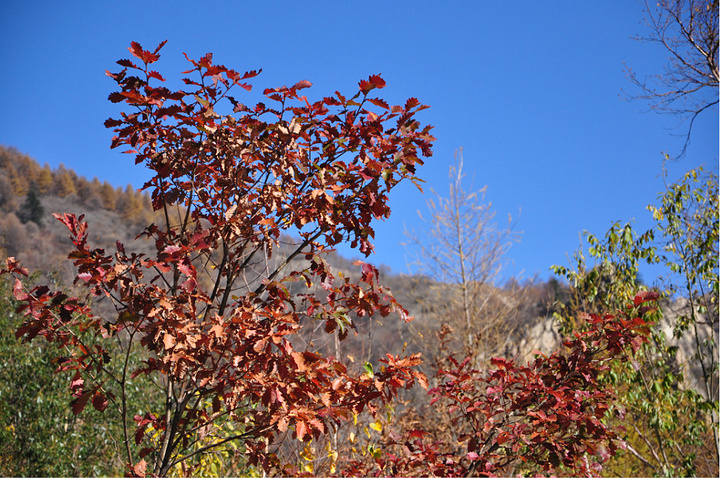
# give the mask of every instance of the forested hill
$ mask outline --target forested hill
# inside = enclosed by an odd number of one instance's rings
[[[130,185],[118,187],[96,178],[90,180],[61,165],[55,170],[12,148],[0,146],[0,255],[15,256],[31,271],[36,271],[67,287],[71,284],[74,274],[67,257],[71,244],[66,227],[53,217],[53,213],[84,214],[89,226],[89,240],[93,246],[114,252],[117,240],[127,245],[129,250],[137,253],[152,254],[154,250],[150,242],[135,239],[145,226],[163,220],[152,208],[148,194],[136,190]],[[365,360],[376,360],[386,353],[397,353],[404,347],[411,351],[422,352],[429,364],[442,348],[460,356],[466,351],[463,336],[466,332],[460,317],[461,301],[459,288],[455,285],[439,283],[425,276],[396,274],[380,264],[382,281],[415,319],[410,325],[394,318],[366,320],[355,318],[358,333],[342,344],[343,355]],[[552,315],[571,301],[569,288],[555,279],[545,282],[510,280],[500,288],[487,284],[477,288],[474,329],[473,333],[484,338],[476,345],[482,349],[479,353],[487,359],[495,355],[529,357],[534,350],[550,351],[559,345],[560,339]],[[334,270],[346,276],[355,276],[360,273],[350,260],[332,252],[326,258]],[[282,242],[276,256],[287,255]],[[428,347],[428,338],[436,345]]]
[[[96,179],[88,180],[62,165],[53,170],[46,164],[42,166],[32,158],[12,148],[0,146],[0,244],[7,255],[19,257],[30,270],[40,270],[45,273],[58,272],[67,256],[69,242],[66,229],[50,214],[66,212],[86,215],[88,222],[92,224],[91,238],[98,246],[105,247],[114,245],[116,240],[131,241],[141,229],[140,225],[152,222],[153,214],[148,195],[135,190],[131,185],[121,188]],[[69,275],[63,273],[64,279],[69,279]]]
[[[513,363],[497,357],[538,365],[541,359],[531,360],[537,350],[549,354],[560,347],[561,337],[557,324],[564,324],[565,338],[586,326],[589,311],[599,320],[614,302],[618,283],[610,269],[592,269],[573,290],[553,279],[545,283],[511,280],[500,287],[478,281],[469,283],[473,292],[464,296],[461,284],[440,282],[423,275],[399,275],[380,265],[380,280],[415,319],[408,324],[395,316],[356,314],[345,308],[335,310],[343,324],[352,323],[353,329],[344,340],[309,310],[300,319],[300,331],[292,337],[294,347],[337,359],[343,366],[357,374],[382,368],[384,354],[423,354],[419,368],[438,391],[446,378],[440,372],[466,356],[479,371],[491,371],[494,363]],[[122,434],[121,421],[93,410],[77,417],[69,403],[68,375],[56,374],[60,362],[53,344],[44,341],[20,342],[14,334],[26,319],[16,308],[11,282],[0,276],[0,462],[0,476],[120,475],[125,469],[116,438]],[[95,179],[89,180],[62,166],[52,169],[11,148],[0,147],[0,260],[13,255],[34,274],[28,280],[49,285],[53,289],[72,289],[75,275],[67,258],[72,247],[66,226],[52,217],[52,213],[84,214],[89,225],[89,245],[114,252],[118,240],[131,252],[157,257],[158,252],[149,240],[136,237],[150,223],[162,224],[165,218],[152,210],[148,196],[129,185],[123,188]],[[716,470],[712,431],[717,422],[711,423],[698,413],[713,403],[702,398],[717,396],[717,367],[696,357],[714,357],[717,332],[717,295],[694,296],[694,300],[705,300],[702,310],[684,298],[662,305],[662,315],[640,368],[634,359],[631,366],[619,361],[611,379],[625,382],[616,388],[629,412],[621,424],[630,423],[637,434],[625,438],[638,449],[651,443],[646,437],[667,441],[682,437],[676,453],[686,466],[706,470]],[[432,404],[421,386],[405,391],[388,414],[386,425],[362,417],[360,424],[370,440],[370,430],[385,430],[392,418],[404,430],[431,429],[447,443],[458,443],[458,428],[450,410]],[[248,263],[242,279],[250,282],[262,280],[262,266],[287,259],[294,270],[309,268],[302,254],[289,258],[298,241],[283,236],[271,257]],[[150,407],[165,402],[155,382],[143,382],[133,374],[128,394],[132,403]],[[359,279],[360,267],[332,251],[322,257],[334,270],[336,281]],[[113,298],[92,296],[93,315],[112,323],[119,317]],[[329,296],[321,284],[288,281],[289,296],[300,297],[309,291],[322,300]],[[227,453],[221,457],[229,474],[241,475],[247,464],[243,454]],[[669,428],[659,435],[657,414],[667,411],[678,431]],[[627,470],[627,455],[606,466],[619,475]],[[299,458],[300,449],[287,443],[278,445],[278,453]],[[199,268],[212,281],[213,255]],[[715,239],[704,258],[716,261]],[[132,360],[154,359],[153,352],[143,351]],[[361,427],[344,444],[353,449]],[[200,275],[197,283],[204,288],[212,288]],[[690,316],[694,325],[683,336],[680,327],[687,329]],[[714,231],[717,226],[716,204],[707,210],[715,213]],[[716,184],[707,197],[717,198]],[[511,408],[510,415],[527,407]],[[479,390],[492,390],[481,383]]]
[[[151,253],[151,245],[134,239],[143,227],[160,219],[152,209],[149,196],[130,186],[118,187],[96,178],[90,180],[61,165],[55,170],[10,147],[0,146],[0,245],[3,254],[17,257],[28,269],[52,276],[64,284],[70,284],[73,277],[67,257],[71,245],[65,226],[52,217],[52,213],[84,214],[89,225],[90,241],[94,245],[113,252],[117,240],[130,246],[133,252]],[[399,320],[384,320],[381,327],[376,323],[359,323],[359,328],[374,336],[375,346],[364,345],[366,355],[378,356],[399,344],[425,342],[427,333],[435,334],[441,326],[432,318],[442,314],[452,315],[453,292],[444,285],[436,283],[427,277],[395,274],[381,265],[382,280],[416,319],[409,327]],[[526,341],[538,332],[532,327],[541,327],[546,335],[544,339],[534,338],[528,347],[541,346],[549,347],[552,343],[547,324],[541,325],[541,321],[552,316],[552,304],[568,292],[555,280],[545,283],[511,281],[502,288],[485,286],[483,295],[493,328],[504,337],[503,344],[496,343],[491,352],[503,352],[513,342],[505,332],[512,330]],[[327,259],[335,270],[352,275],[358,271],[351,261],[332,252]],[[498,335],[488,329],[486,337]]]

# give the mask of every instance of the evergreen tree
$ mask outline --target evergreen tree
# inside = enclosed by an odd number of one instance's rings
[[[34,189],[29,189],[25,201],[18,212],[19,219],[24,223],[31,221],[35,223],[39,226],[42,226],[42,222],[45,212],[43,207]]]

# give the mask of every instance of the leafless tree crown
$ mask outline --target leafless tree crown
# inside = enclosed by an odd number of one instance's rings
[[[689,121],[685,143],[680,156],[684,154],[689,142],[694,121],[701,112],[718,105],[718,0],[658,0],[651,2],[645,0],[646,17],[645,22],[650,30],[649,35],[636,37],[640,41],[658,43],[668,52],[668,61],[662,73],[642,78],[629,68],[627,70],[629,79],[639,88],[639,93],[626,95],[631,99],[639,99],[648,101],[652,109],[660,113],[675,115],[683,121]]]

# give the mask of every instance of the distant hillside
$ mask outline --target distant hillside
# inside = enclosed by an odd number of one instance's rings
[[[153,254],[154,249],[148,240],[134,240],[145,225],[163,220],[152,209],[148,195],[137,191],[131,186],[117,187],[96,178],[89,180],[62,166],[54,170],[11,148],[0,146],[0,256],[16,256],[29,269],[42,275],[38,280],[70,287],[74,274],[66,255],[72,248],[66,227],[52,217],[52,213],[84,214],[90,226],[90,243],[113,252],[117,241],[124,242],[132,252]],[[394,274],[380,265],[381,280],[416,320],[407,324],[395,317],[354,318],[358,330],[342,343],[323,333],[321,325],[305,328],[304,341],[344,360],[351,366],[359,366],[366,361],[376,362],[387,353],[422,352],[425,359],[425,372],[432,375],[434,361],[449,354],[462,357],[465,352],[460,332],[447,326],[458,313],[458,287],[437,282],[426,276]],[[557,304],[568,300],[568,287],[553,279],[545,283],[528,282],[521,284],[512,281],[500,288],[484,285],[480,299],[484,304],[484,316],[476,320],[478,327],[485,328],[479,336],[488,353],[527,359],[535,349],[548,353],[560,346],[561,338],[554,324],[553,313]],[[358,278],[359,270],[351,261],[333,252],[326,258],[337,275]],[[665,306],[667,316],[661,327],[666,330],[669,318],[676,316],[686,305],[679,300]],[[287,256],[293,238],[284,238],[276,254],[276,261]],[[692,344],[681,342],[678,347],[685,356],[692,353]],[[296,267],[300,267],[304,259],[295,259]],[[690,381],[699,374],[694,369]]]
[[[41,165],[33,159],[12,148],[0,146],[0,246],[5,254],[18,257],[29,270],[38,271],[61,284],[70,285],[74,276],[66,257],[72,247],[65,227],[50,214],[66,212],[85,215],[90,227],[90,240],[94,245],[113,252],[117,241],[124,242],[134,252],[152,253],[152,246],[146,241],[133,241],[144,226],[161,219],[152,209],[148,195],[137,191],[132,186],[118,187],[96,178],[89,180],[62,165],[55,169]],[[390,352],[399,353],[405,346],[408,352],[423,351],[428,360],[432,360],[433,348],[427,345],[437,343],[442,324],[438,317],[453,314],[454,291],[452,286],[437,283],[428,277],[391,274],[387,268],[380,267],[383,282],[416,319],[409,325],[394,317],[357,320],[358,334],[341,343],[332,343],[319,331],[315,339],[328,341],[313,345],[328,347],[328,351],[356,361],[375,360]],[[532,349],[553,347],[558,340],[550,340],[552,330],[537,338],[528,336],[541,323],[544,331],[552,314],[552,304],[557,300],[562,288],[555,280],[543,283],[510,284],[503,288],[486,286],[483,299],[494,315],[502,314],[503,329],[512,332],[504,337],[505,343],[497,352],[509,355],[523,354]],[[335,271],[351,277],[359,275],[358,267],[334,252],[326,257]],[[462,348],[451,341],[448,345],[456,355],[462,355]],[[278,256],[283,257],[285,251],[281,245]],[[529,350],[519,350],[520,342]]]
[[[19,257],[28,268],[48,274],[60,274],[59,279],[68,280],[72,278],[65,262],[70,245],[66,228],[50,215],[54,213],[69,212],[79,215],[84,213],[91,226],[91,240],[99,247],[112,247],[117,240],[128,242],[132,240],[146,223],[152,222],[154,214],[147,195],[139,192],[129,185],[124,188],[112,186],[107,181],[101,182],[96,178],[89,180],[62,165],[53,170],[46,163],[43,167],[33,159],[12,148],[0,146],[0,245],[7,255]]]

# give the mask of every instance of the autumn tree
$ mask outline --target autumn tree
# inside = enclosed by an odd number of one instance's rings
[[[326,333],[344,338],[353,327],[352,316],[408,314],[379,282],[376,268],[358,260],[359,280],[335,276],[323,255],[344,240],[367,256],[373,249],[372,221],[388,217],[387,195],[401,180],[415,180],[415,167],[431,154],[432,135],[414,117],[426,107],[412,97],[403,105],[392,106],[370,94],[386,85],[376,74],[359,83],[359,91],[349,96],[337,93],[311,102],[301,91],[311,86],[309,81],[264,90],[266,101],[246,107],[233,91],[248,90],[257,71],[242,73],[214,63],[211,53],[189,63],[182,89],[173,91],[162,85],[164,77],[154,69],[164,42],[150,52],[134,42],[129,49],[134,58],[119,60],[122,71],[107,74],[119,87],[108,99],[125,105],[125,111],[105,124],[116,132],[111,147],[124,149],[154,174],[144,186],[164,221],[147,226],[143,234],[153,240],[156,252],[147,256],[134,254],[121,242],[113,254],[88,244],[88,223],[70,213],[55,216],[67,226],[75,247],[69,256],[77,270],[74,296],[42,286],[25,285],[20,279],[27,273],[12,257],[2,272],[15,275],[14,295],[26,320],[16,334],[28,342],[39,336],[59,346],[58,368],[71,374],[72,411],[80,414],[87,405],[117,416],[123,432],[119,438],[130,474],[163,476],[232,442],[248,466],[283,467],[276,446],[287,438],[307,443],[364,411],[375,413],[379,403],[391,400],[398,389],[425,379],[414,368],[421,358],[387,356],[380,366],[355,374],[333,357],[323,356],[296,339],[305,323],[321,323]],[[155,402],[142,406],[132,402],[130,392],[139,379],[153,384]],[[290,247],[280,248],[281,234],[295,232],[297,239]],[[323,293],[318,295],[312,285],[320,283]]]
[[[27,177],[18,172],[18,171],[14,164],[8,163],[4,169],[6,174],[13,188],[15,195],[20,196],[24,196],[29,188],[29,181]]]
[[[117,201],[117,192],[115,188],[106,181],[100,186],[99,193],[102,200],[103,207],[108,210],[114,211],[116,207]]]
[[[118,199],[116,206],[117,212],[125,219],[131,222],[138,220],[142,214],[144,205],[143,202],[142,194],[137,192],[131,185],[127,185],[122,195]]]
[[[441,442],[420,423],[418,429],[406,429],[401,433],[388,432],[381,450],[372,449],[364,456],[355,455],[343,471],[345,476],[535,476],[550,475],[573,476],[599,476],[608,460],[626,446],[621,437],[622,428],[605,422],[610,417],[624,417],[625,410],[617,404],[615,392],[603,379],[613,362],[631,362],[642,345],[647,342],[656,308],[657,292],[642,292],[615,314],[586,315],[588,328],[565,341],[565,348],[548,356],[540,354],[527,365],[522,366],[509,359],[494,358],[486,370],[472,368],[471,357],[461,360],[450,359],[450,366],[440,371],[441,382],[429,392],[436,408],[447,414],[453,425],[462,431],[454,442]]]
[[[67,170],[63,164],[60,164],[54,174],[53,185],[53,193],[59,197],[63,197],[77,193],[76,185],[75,183],[76,175],[71,171]]]
[[[564,275],[572,287],[572,298],[558,311],[557,318],[567,335],[586,329],[584,310],[606,310],[616,307],[645,287],[638,282],[641,265],[650,264],[662,271],[662,281],[655,286],[668,298],[680,296],[677,301],[668,303],[662,308],[658,326],[652,329],[652,341],[643,346],[632,364],[615,364],[606,379],[619,393],[619,401],[628,412],[625,418],[627,450],[622,457],[609,464],[610,469],[635,475],[671,474],[676,475],[714,474],[717,470],[720,445],[718,437],[719,382],[718,355],[718,243],[720,231],[718,220],[718,175],[692,169],[681,180],[668,185],[666,192],[660,195],[658,206],[648,206],[656,222],[654,227],[640,234],[630,224],[615,224],[601,237],[586,233],[587,251],[577,251],[572,267],[553,266],[556,273]]]
[[[717,430],[719,405],[717,352],[718,330],[718,197],[717,174],[695,169],[687,172],[681,180],[670,183],[663,168],[666,187],[657,206],[650,207],[656,224],[645,232],[636,231],[632,224],[614,224],[604,237],[588,234],[588,258],[581,250],[575,255],[572,268],[555,268],[573,284],[573,301],[559,316],[568,331],[584,327],[574,311],[603,308],[621,301],[641,288],[638,278],[640,266],[645,263],[663,268],[663,282],[656,286],[669,297],[680,297],[686,304],[664,318],[664,327],[653,330],[653,341],[642,350],[635,367],[617,367],[612,376],[614,383],[621,391],[620,399],[629,409],[628,453],[613,465],[614,469],[637,474],[717,474],[720,443]],[[647,101],[653,110],[689,121],[685,143],[679,157],[685,154],[696,118],[705,111],[718,105],[718,0],[662,0],[645,3],[646,22],[651,32],[638,40],[661,44],[670,57],[662,73],[642,79],[629,69],[629,78],[640,90],[639,94],[629,96]],[[663,309],[668,313],[675,305],[669,304]]]
[[[49,193],[52,187],[53,179],[52,172],[48,164],[45,164],[42,169],[38,172],[37,177],[35,181],[39,194],[42,195]]]
[[[418,271],[436,281],[430,289],[421,291],[427,303],[425,309],[430,321],[455,332],[443,334],[446,339],[444,355],[448,355],[448,350],[464,351],[464,355],[472,355],[475,367],[480,367],[492,357],[503,352],[512,332],[511,307],[495,286],[504,265],[504,254],[518,235],[514,232],[511,217],[506,225],[497,225],[491,202],[484,201],[486,188],[467,192],[463,184],[465,177],[462,148],[455,157],[455,165],[449,169],[449,192],[447,196],[437,194],[427,202],[428,215],[426,219],[418,212],[427,224],[421,232],[405,232],[409,239],[408,245],[418,254],[414,263]],[[433,336],[438,330],[425,330],[425,334]]]
[[[649,29],[649,34],[637,37],[639,41],[657,43],[668,53],[668,60],[663,72],[644,78],[640,77],[632,69],[628,68],[628,76],[640,93],[627,95],[631,98],[647,101],[652,109],[660,113],[671,114],[689,122],[686,140],[681,155],[685,153],[696,118],[704,111],[715,107],[718,103],[718,83],[720,76],[718,69],[718,11],[719,7],[718,0],[661,0],[650,2],[645,0],[646,25]]]
[[[5,177],[0,176],[0,210],[4,212],[10,212],[14,211],[17,206],[16,202],[15,195],[12,185],[9,180]]]

